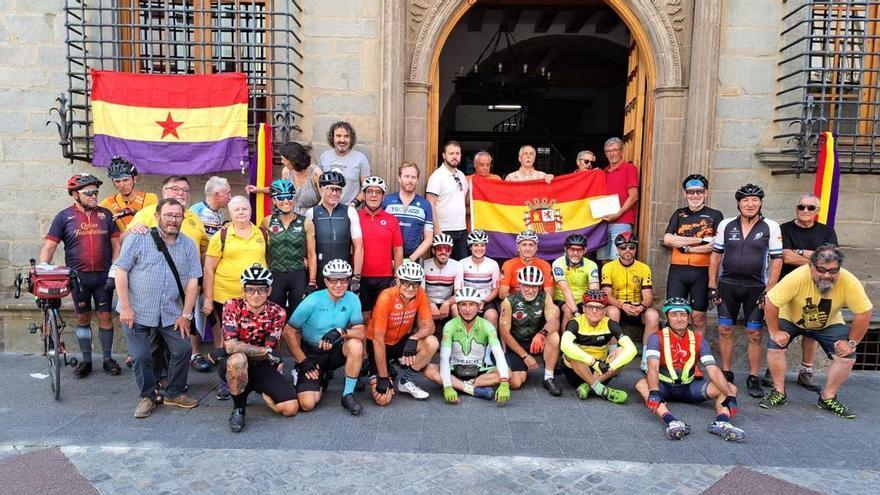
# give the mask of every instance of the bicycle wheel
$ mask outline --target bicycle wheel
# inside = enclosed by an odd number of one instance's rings
[[[43,337],[49,339],[46,356],[49,363],[50,381],[50,385],[54,394],[55,400],[60,400],[61,357],[62,352],[57,318],[57,309],[51,309],[46,314],[46,322],[49,327],[49,335]]]

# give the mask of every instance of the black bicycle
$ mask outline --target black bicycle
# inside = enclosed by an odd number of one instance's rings
[[[62,363],[66,366],[77,366],[78,360],[74,357],[67,358],[65,343],[61,340],[66,324],[60,314],[61,302],[79,282],[75,271],[64,266],[48,267],[37,266],[35,260],[30,259],[31,268],[27,274],[21,273],[16,274],[14,282],[14,298],[20,298],[22,286],[26,284],[27,291],[34,295],[36,305],[42,310],[42,324],[32,323],[29,328],[30,334],[39,332],[42,345],[42,355],[47,358],[49,366],[50,384],[55,400],[60,400],[61,387],[60,383]]]

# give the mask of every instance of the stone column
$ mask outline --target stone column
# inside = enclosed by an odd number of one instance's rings
[[[694,2],[694,11],[691,59],[689,81],[687,119],[688,124],[685,137],[684,162],[683,175],[690,173],[699,173],[708,177],[711,162],[713,158],[715,110],[716,106],[716,91],[718,84],[718,64],[720,48],[720,28],[722,8],[722,0],[701,0]]]
[[[407,81],[404,86],[404,116],[403,121],[404,133],[403,159],[416,163],[422,171],[420,178],[420,189],[427,180],[428,158],[426,154],[428,141],[427,130],[427,115],[429,104],[429,96],[430,84],[423,82]]]
[[[403,159],[404,125],[401,117],[404,113],[405,45],[405,24],[406,4],[397,0],[382,0],[382,5],[380,23],[382,36],[380,36],[381,74],[378,144],[377,155],[373,165],[373,173],[392,181],[396,174],[396,168]]]

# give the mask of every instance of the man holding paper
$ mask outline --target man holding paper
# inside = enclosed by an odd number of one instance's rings
[[[605,142],[604,151],[609,161],[609,166],[605,169],[606,179],[606,189],[609,195],[617,195],[620,207],[617,212],[604,214],[601,219],[608,223],[608,238],[604,246],[597,251],[597,259],[606,262],[618,258],[618,253],[614,244],[614,239],[623,232],[632,232],[636,219],[636,207],[638,200],[639,174],[638,169],[630,162],[623,161],[623,142],[620,138],[612,137]]]

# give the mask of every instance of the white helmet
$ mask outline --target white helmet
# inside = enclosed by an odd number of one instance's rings
[[[397,268],[396,272],[397,278],[401,281],[420,283],[423,281],[424,275],[424,271],[421,265],[413,262],[404,262]]]
[[[478,291],[474,288],[470,287],[463,287],[457,291],[455,296],[456,298],[456,303],[469,302],[473,302],[478,304],[483,300],[480,296]]]
[[[240,279],[242,285],[271,286],[273,282],[273,278],[270,270],[257,263],[245,269],[241,275]]]
[[[352,276],[352,267],[348,262],[342,259],[333,259],[325,265],[322,271],[322,275],[327,278],[347,278]]]
[[[535,266],[531,265],[521,268],[517,273],[517,279],[518,283],[524,285],[541,286],[544,282],[544,276],[542,271]]]
[[[538,236],[534,231],[530,230],[524,230],[517,235],[515,243],[518,244],[523,241],[528,240],[533,242],[538,243]]]
[[[376,176],[368,176],[364,181],[361,190],[365,192],[368,187],[377,187],[381,189],[384,194],[386,191],[386,184],[384,180],[380,177]]]
[[[432,246],[444,245],[453,246],[454,244],[453,238],[449,235],[445,233],[439,233],[434,235],[433,239]]]
[[[467,242],[469,246],[475,244],[488,244],[489,240],[487,233],[483,230],[474,230],[468,234],[467,238]]]

